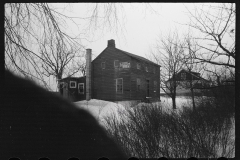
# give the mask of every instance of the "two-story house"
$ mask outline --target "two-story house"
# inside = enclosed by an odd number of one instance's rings
[[[87,49],[86,58],[86,73],[85,82],[83,86],[86,87],[84,95],[76,94],[77,98],[75,97],[71,99],[80,100],[86,98],[87,100],[92,99],[98,99],[110,101],[115,101],[138,100],[144,101],[146,100],[155,101],[159,100],[160,96],[160,66],[147,59],[137,55],[118,49],[115,45],[115,42],[113,39],[109,40],[106,48],[91,62],[91,49]],[[61,80],[61,82],[66,83],[69,78]],[[77,89],[78,85],[76,85],[76,92],[80,92],[78,88]]]

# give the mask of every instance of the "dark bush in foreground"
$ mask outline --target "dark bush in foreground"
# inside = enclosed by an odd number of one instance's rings
[[[227,114],[231,114],[235,112],[235,86],[221,85],[223,86],[219,86],[208,89],[203,91],[203,94],[208,96],[214,98],[214,106],[220,110],[224,113]]]
[[[186,108],[186,107],[179,112],[173,111],[163,111],[160,106],[147,106],[137,107],[132,110],[130,110],[126,113],[128,117],[121,120],[119,120],[113,117],[106,119],[106,125],[108,133],[124,148],[126,153],[130,156],[133,156],[141,158],[151,158],[153,157],[158,158],[163,156],[176,158],[183,157],[187,158],[192,157],[224,157],[234,157],[235,145],[235,138],[231,136],[233,129],[234,117],[230,118],[226,116],[215,107],[213,107],[213,103],[208,103],[199,103],[196,110],[194,111],[190,108]]]

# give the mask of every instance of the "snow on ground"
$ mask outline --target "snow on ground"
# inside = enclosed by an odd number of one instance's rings
[[[136,106],[147,105],[146,103],[140,103],[136,104],[136,102],[130,101],[126,101],[118,102],[116,103],[102,100],[92,99],[90,101],[86,101],[86,100],[76,102],[74,103],[78,106],[77,107],[85,109],[91,113],[97,120],[100,120],[106,116],[108,116],[114,113],[116,116],[120,116],[118,114],[125,111],[131,107],[133,106],[133,102]],[[154,103],[154,105],[163,106],[164,109],[171,110],[172,108],[172,102],[171,98],[167,97],[161,97],[161,102]],[[191,99],[189,98],[182,97],[178,97],[176,98],[177,110],[186,104],[191,104]]]
[[[97,119],[99,123],[103,123],[105,117],[114,115],[119,121],[122,116],[126,120],[125,114],[127,109],[131,109],[132,106],[137,106],[148,105],[150,104],[142,103],[138,103],[138,105],[136,101],[124,101],[118,102],[116,103],[102,100],[92,99],[88,101],[85,100],[76,102],[75,101],[76,106],[80,108],[84,109],[88,111]],[[167,111],[172,111],[172,103],[171,98],[167,97],[161,97],[161,102],[154,103],[154,105],[163,106],[161,107]],[[184,104],[191,102],[191,99],[190,99],[183,97],[177,97],[176,99],[177,109],[181,108]]]
[[[133,112],[132,108],[134,105],[133,106],[133,101],[124,101],[115,103],[113,102],[106,101],[102,100],[92,99],[90,101],[86,101],[86,100],[75,102],[75,105],[80,108],[84,109],[90,112],[97,120],[103,127],[104,125],[104,119],[105,117],[114,115],[117,120],[126,120],[127,122],[127,113],[126,115],[128,109],[131,109]],[[176,104],[177,108],[174,112],[178,113],[183,107],[191,107],[191,105],[192,101],[190,97],[177,96],[176,99]],[[161,106],[163,110],[167,111],[168,112],[173,112],[172,105],[172,99],[169,97],[165,96],[161,96],[161,102],[159,102],[153,103],[153,105]],[[235,123],[232,124],[231,136],[233,141],[235,142]],[[139,107],[143,105],[145,106],[149,105],[150,107],[152,104],[144,103],[140,103],[136,104],[135,107]],[[197,101],[204,97],[201,97],[197,98],[196,96],[196,101]],[[122,119],[120,118],[125,117]]]
[[[126,109],[123,105],[116,103],[102,100],[92,99],[88,101],[85,100],[76,102],[75,101],[76,106],[80,108],[84,109],[90,112],[98,121],[101,125],[104,121],[104,119],[105,117],[114,115],[119,121],[121,116],[120,113],[124,114],[125,111],[126,113]]]
[[[183,107],[182,106],[187,104],[191,104],[191,99],[190,97],[178,96],[176,98],[176,104],[177,108]],[[161,103],[167,105],[172,106],[172,100],[171,98],[166,96],[162,96],[161,98],[160,96],[161,102]]]
[[[137,107],[146,106],[152,107],[150,106],[156,106],[161,107],[162,111],[164,111],[170,113],[172,112],[179,113],[179,111],[181,111],[183,107],[192,107],[192,101],[190,97],[178,96],[176,98],[176,108],[178,109],[173,110],[172,105],[172,99],[170,97],[166,96],[161,96],[160,98],[161,102],[147,103],[139,103],[135,106]],[[196,100],[197,102],[197,99]]]

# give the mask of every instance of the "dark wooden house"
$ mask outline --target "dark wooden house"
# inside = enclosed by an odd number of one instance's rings
[[[200,76],[200,73],[186,70],[187,69],[183,69],[181,70],[176,74],[176,78],[175,78],[177,83],[180,88],[181,88],[185,86],[190,86],[185,84],[193,83],[193,87],[197,88],[201,88],[205,87],[210,86],[210,81],[209,81],[205,79]],[[173,81],[173,78],[170,78],[167,82],[166,81],[167,85]]]
[[[87,50],[86,61],[87,70],[86,77],[86,83],[86,87],[87,100],[92,99],[97,99],[111,101],[123,101],[132,100],[151,101],[155,101],[159,100],[160,96],[160,66],[147,59],[137,55],[116,48],[114,40],[109,40],[106,48],[91,62],[91,56],[90,49]],[[79,98],[72,98],[77,100]]]

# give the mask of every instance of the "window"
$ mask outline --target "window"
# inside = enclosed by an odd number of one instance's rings
[[[105,62],[102,62],[101,65],[102,69],[105,69]]]
[[[78,83],[78,93],[83,94],[84,94],[84,83]]]
[[[153,67],[153,68],[153,72],[155,75],[156,71],[155,67]]]
[[[146,65],[145,69],[147,73],[148,71],[148,67]]]
[[[121,62],[120,65],[121,68],[127,68],[125,69],[130,68],[131,64],[130,66],[130,62]]]
[[[181,78],[182,80],[186,80],[186,73],[181,73]]]
[[[119,67],[119,60],[114,60],[114,67],[117,67],[115,68]]]
[[[140,69],[141,68],[140,63],[137,63],[137,69]]]
[[[123,79],[122,78],[118,78],[117,80],[116,78],[116,92],[119,93],[123,93]]]
[[[157,81],[154,81],[154,91],[158,90],[157,89]]]
[[[137,91],[140,91],[140,87],[141,83],[140,78],[137,78]]]
[[[70,88],[76,88],[76,82],[74,81],[70,81]]]

